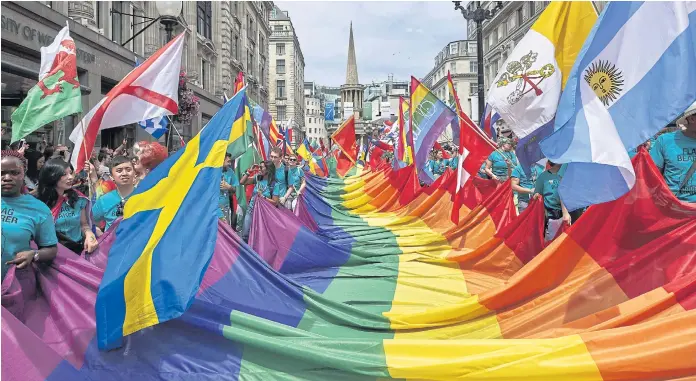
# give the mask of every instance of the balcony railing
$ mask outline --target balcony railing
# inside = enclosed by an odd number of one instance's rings
[[[280,31],[275,31],[275,30],[271,32],[271,37],[292,37],[291,31],[286,30]]]

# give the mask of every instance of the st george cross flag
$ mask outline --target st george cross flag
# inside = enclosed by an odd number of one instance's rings
[[[165,134],[168,129],[169,122],[168,121],[167,116],[160,116],[148,120],[139,122],[139,126],[149,133],[153,138],[158,139]]]
[[[528,171],[532,164],[543,157],[538,143],[553,132],[553,122],[560,96],[574,62],[597,17],[591,1],[551,2],[512,52],[493,82],[488,94],[487,102],[500,116],[520,140],[517,145],[516,152],[523,170]]]
[[[631,189],[635,183],[635,173],[627,152],[648,140],[687,109],[696,99],[696,2],[611,2],[604,11],[584,45],[572,70],[558,108],[553,135],[542,142],[541,147],[548,159],[557,163],[569,163],[559,187],[559,194],[567,209],[572,210],[617,199]]]
[[[70,139],[75,145],[71,159],[71,163],[77,172],[82,170],[85,162],[91,155],[97,136],[101,130],[136,123],[164,115],[172,115],[178,113],[178,87],[181,62],[181,56],[185,37],[183,33],[156,52],[142,64],[134,69],[105,96],[82,120],[73,130]]]

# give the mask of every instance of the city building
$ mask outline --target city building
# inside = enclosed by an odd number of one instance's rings
[[[269,104],[269,111],[275,118],[279,126],[288,127],[293,129],[291,145],[295,147],[302,142],[305,131],[304,71],[305,63],[300,44],[290,17],[287,11],[283,11],[275,5],[271,12],[270,24],[271,28],[270,47],[270,74],[272,79],[270,83],[271,94]]]
[[[363,120],[372,122],[372,125],[381,127],[383,120],[388,119],[395,118],[398,113],[399,101],[400,97],[408,98],[410,95],[410,80],[394,80],[393,75],[389,73],[388,80],[380,82],[374,82],[365,86],[364,94],[363,113],[362,118]]]
[[[342,120],[340,96],[341,92],[340,87],[318,85],[313,82],[305,82],[304,89],[305,99],[312,98],[319,100],[319,113],[323,120],[326,137],[325,143],[328,143],[328,139],[331,135],[338,127]]]
[[[10,116],[23,99],[29,89],[36,84],[40,62],[40,48],[51,43],[58,32],[67,22],[77,47],[78,78],[82,86],[84,113],[89,112],[135,65],[135,59],[143,60],[151,55],[166,43],[167,35],[163,25],[158,22],[148,26],[159,15],[155,1],[67,1],[15,2],[7,1],[2,3],[2,110],[3,142],[9,141],[11,131]],[[271,1],[231,2],[183,1],[182,10],[172,34],[187,33],[181,62],[189,87],[200,100],[199,112],[189,124],[176,123],[177,129],[186,142],[207,123],[222,105],[222,94],[230,95],[238,72],[244,71],[249,97],[262,106],[268,107],[268,58],[269,18],[272,5]],[[45,138],[50,143],[71,145],[68,138],[78,121],[76,116],[70,116],[45,126],[26,138],[31,146]],[[131,142],[153,139],[135,124],[101,131],[95,146],[118,146],[125,137]],[[172,139],[174,149],[179,145],[179,139]]]
[[[440,99],[449,105],[454,105],[454,99],[450,94],[448,83],[448,74],[449,72],[463,112],[476,122],[480,119],[478,112],[478,70],[476,53],[477,49],[477,41],[465,40],[449,42],[437,55],[434,60],[434,66],[421,82],[428,88]],[[452,141],[452,129],[448,126],[440,137],[439,141]]]
[[[322,140],[326,143],[328,143],[328,134],[324,119],[324,111],[322,107],[320,99],[315,97],[309,97],[305,96],[305,106],[306,110],[305,123],[305,136],[310,142]]]

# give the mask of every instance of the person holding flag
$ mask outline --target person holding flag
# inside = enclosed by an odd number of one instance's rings
[[[230,153],[226,153],[222,169],[222,178],[220,182],[220,188],[219,207],[220,205],[218,216],[222,221],[228,224],[232,223],[235,212],[230,205],[235,204],[233,198],[235,194],[236,188],[240,183],[232,167],[232,157]]]
[[[519,162],[513,150],[512,139],[505,137],[499,137],[498,142],[500,149],[492,152],[487,159],[486,164],[485,173],[493,179],[500,182],[506,181],[511,175],[513,169],[518,166]]]
[[[294,210],[296,205],[298,196],[304,191],[306,184],[304,176],[304,172],[299,163],[301,156],[290,156],[288,159],[288,187],[286,192],[280,199],[280,203],[290,210]]]

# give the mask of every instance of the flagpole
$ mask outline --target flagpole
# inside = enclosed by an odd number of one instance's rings
[[[90,160],[85,144],[86,140],[86,131],[84,125],[82,122],[82,113],[80,112],[76,114],[78,118],[83,136],[82,139],[82,146],[85,156],[85,160],[88,161]],[[93,191],[90,177],[89,168],[87,170],[88,187],[88,191],[90,200],[91,200]],[[78,162],[77,165],[81,165]],[[95,168],[95,172],[98,170]]]
[[[180,141],[183,141],[183,139],[181,135],[175,125],[173,121],[168,114],[166,116],[170,124],[180,139]],[[169,149],[169,141],[167,141],[167,149]]]

